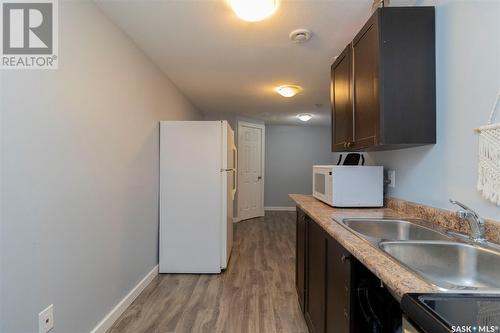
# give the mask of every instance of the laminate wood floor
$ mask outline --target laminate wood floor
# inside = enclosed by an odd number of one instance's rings
[[[186,332],[271,333],[281,333],[308,332],[304,319],[299,307],[294,283],[295,247],[295,212],[266,212],[266,216],[241,222],[235,225],[235,239],[232,256],[227,270],[219,275],[165,274],[161,274],[153,280],[110,329],[107,333],[171,332],[182,333]]]

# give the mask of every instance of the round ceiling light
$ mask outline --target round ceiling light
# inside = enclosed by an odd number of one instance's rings
[[[302,43],[308,41],[312,36],[312,32],[306,29],[296,29],[289,34],[289,37],[293,42],[298,43]]]
[[[305,122],[310,121],[308,120],[312,119],[312,115],[308,114],[301,114],[297,115],[297,118],[302,121]]]
[[[276,88],[275,91],[282,96],[285,97],[289,98],[294,96],[300,92],[302,91],[302,87],[301,87],[297,85],[284,85]]]
[[[231,7],[238,17],[245,21],[252,22],[260,21],[272,15],[277,10],[278,4],[278,0],[230,0]]]

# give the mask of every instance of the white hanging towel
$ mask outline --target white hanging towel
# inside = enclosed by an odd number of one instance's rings
[[[500,206],[500,123],[492,123],[500,97],[500,92],[499,92],[496,99],[487,125],[479,127],[475,131],[479,133],[479,155],[478,176],[477,189],[482,193],[483,197]]]

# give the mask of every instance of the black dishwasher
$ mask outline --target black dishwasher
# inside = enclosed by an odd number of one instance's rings
[[[383,285],[379,279],[362,264],[357,264],[355,270],[355,280],[353,293],[354,305],[353,310],[354,314],[353,327],[350,332],[361,333],[401,333],[401,311],[399,302],[392,296],[387,288]]]

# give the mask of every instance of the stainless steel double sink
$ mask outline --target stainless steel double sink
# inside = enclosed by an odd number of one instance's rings
[[[341,224],[356,234],[372,243],[400,263],[420,276],[425,280],[443,291],[466,292],[500,293],[500,251],[487,246],[463,241],[449,235],[416,223],[412,220],[398,219],[363,219],[354,218],[342,220]]]

